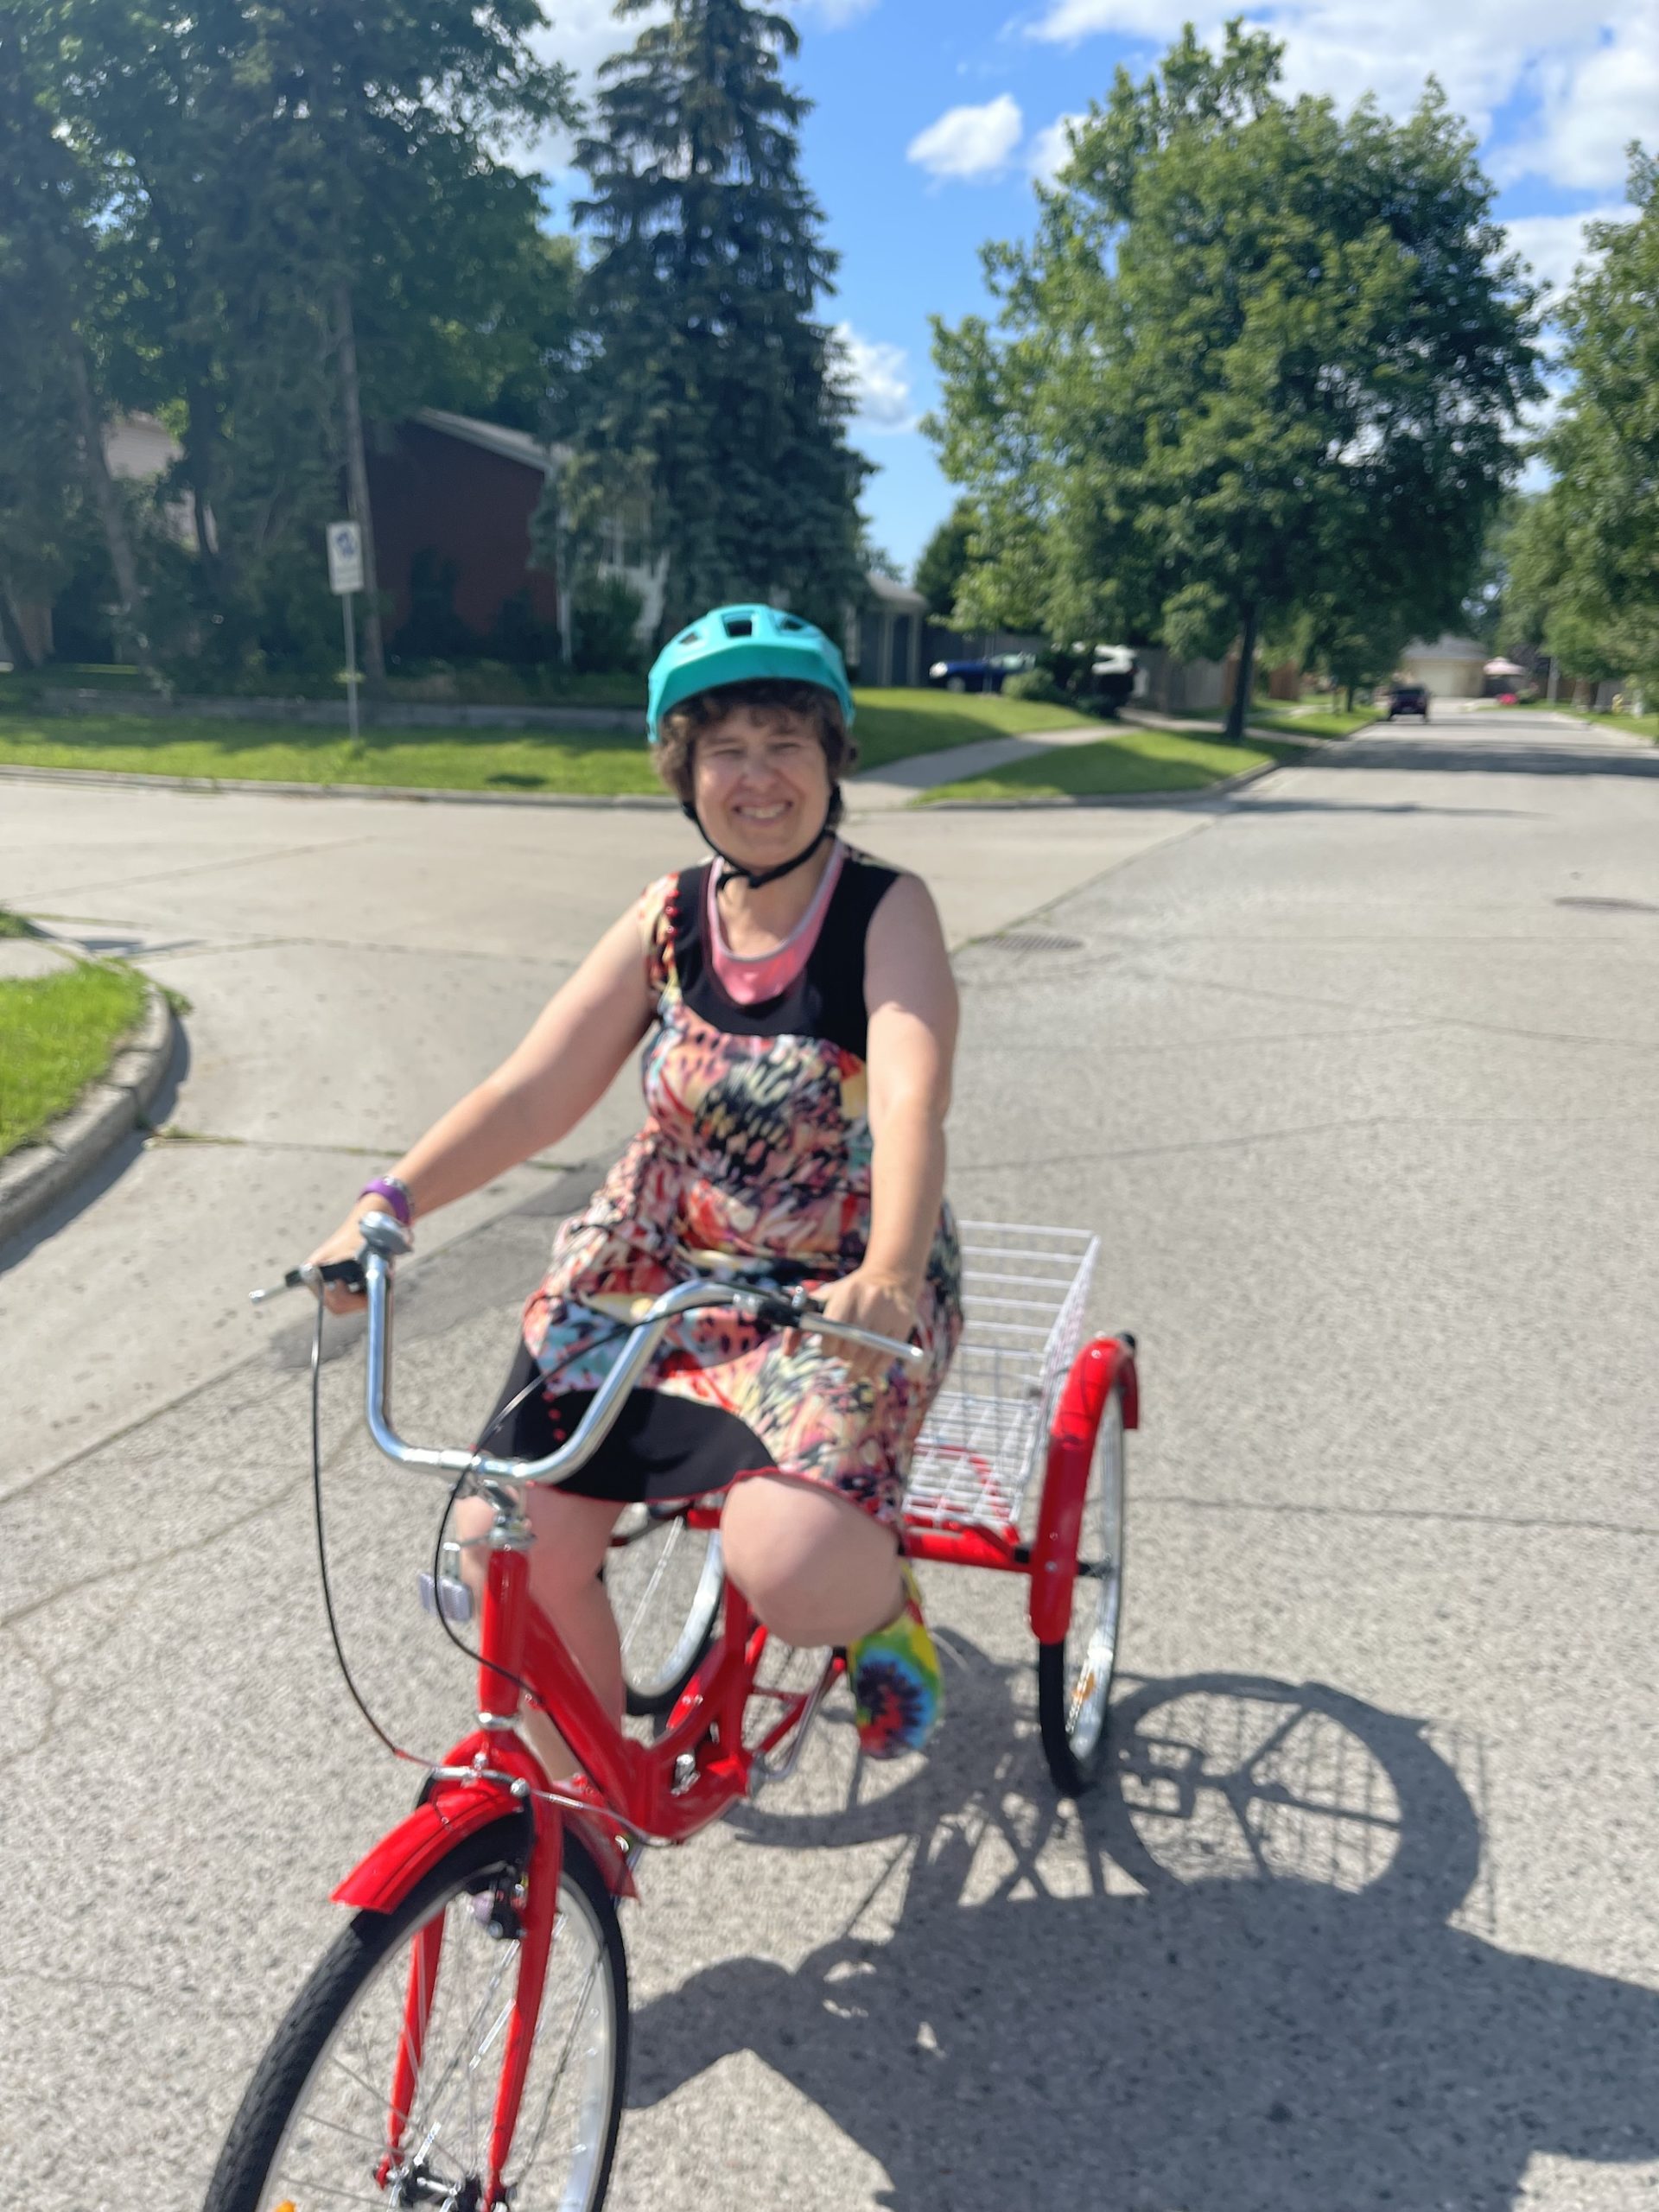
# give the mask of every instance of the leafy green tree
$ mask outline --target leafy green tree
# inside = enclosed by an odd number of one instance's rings
[[[353,10],[314,0],[210,0],[183,12],[149,0],[11,0],[57,40],[53,92],[60,129],[103,187],[97,219],[106,349],[124,401],[175,410],[185,452],[180,474],[195,518],[204,644],[233,666],[257,646],[278,657],[328,652],[334,615],[320,578],[319,526],[337,506],[342,469],[364,521],[363,422],[429,398],[428,374],[453,369],[459,330],[493,331],[512,297],[499,272],[522,286],[538,215],[535,183],[508,168],[493,149],[505,130],[540,128],[570,113],[565,73],[535,59],[530,38],[544,20],[535,0],[376,0]]]
[[[1567,337],[1561,364],[1573,378],[1567,397],[1541,443],[1555,481],[1529,511],[1516,549],[1514,604],[1530,611],[1546,649],[1574,675],[1590,682],[1636,675],[1659,683],[1659,161],[1632,147],[1629,189],[1633,219],[1590,225],[1586,237],[1591,257],[1581,268],[1558,319]]]
[[[1189,29],[1142,84],[1120,69],[1108,99],[1091,106],[1053,189],[1042,191],[1034,242],[987,249],[984,265],[1000,315],[935,328],[944,404],[931,428],[949,474],[975,501],[988,557],[966,580],[964,613],[987,623],[1018,605],[1054,635],[1156,638],[1182,656],[1241,651],[1229,734],[1242,734],[1258,635],[1311,608],[1389,609],[1395,626],[1426,630],[1455,613],[1514,461],[1509,435],[1536,383],[1534,296],[1504,246],[1468,134],[1435,90],[1399,125],[1364,100],[1344,118],[1328,100],[1282,97],[1281,47],[1235,21],[1215,54]]]
[[[107,468],[104,444],[105,412],[86,329],[92,298],[90,180],[72,149],[56,134],[41,79],[44,41],[29,37],[29,22],[16,13],[0,16],[0,621],[12,659],[26,664],[30,657],[16,607],[22,599],[49,602],[84,556],[86,524],[102,529],[126,646],[148,671],[150,664],[138,575],[126,510]]]
[[[975,558],[973,548],[974,513],[970,502],[960,499],[932,533],[918,560],[913,580],[915,588],[927,599],[929,612],[944,621],[950,619],[962,585]]]
[[[562,486],[545,503],[537,536],[544,543],[569,515],[577,558],[592,562],[601,521],[621,512],[635,520],[650,553],[666,556],[665,632],[710,602],[772,597],[836,627],[859,585],[857,493],[868,468],[845,442],[851,399],[838,346],[816,310],[833,279],[836,258],[822,242],[823,217],[799,175],[797,136],[808,104],[784,83],[779,64],[799,49],[790,19],[739,0],[671,0],[665,20],[648,22],[630,51],[604,64],[593,130],[577,148],[592,189],[575,211],[595,247],[584,286],[583,318],[589,337],[555,400],[553,428],[574,449]],[[652,0],[618,0],[620,16],[642,15]]]

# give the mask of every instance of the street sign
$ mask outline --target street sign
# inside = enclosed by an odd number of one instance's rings
[[[327,526],[327,539],[330,588],[337,595],[359,592],[364,588],[363,556],[359,526],[352,521],[341,521]]]

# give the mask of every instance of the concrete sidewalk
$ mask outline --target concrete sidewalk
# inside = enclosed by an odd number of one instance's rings
[[[989,738],[969,745],[898,760],[880,770],[853,778],[847,786],[849,812],[885,811],[909,806],[922,791],[985,772],[1058,747],[1088,744],[1110,734],[1110,724],[1090,724],[1045,732],[1033,732]]]

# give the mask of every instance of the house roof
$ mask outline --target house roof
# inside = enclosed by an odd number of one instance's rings
[[[874,570],[867,571],[866,580],[870,597],[884,607],[894,613],[925,613],[927,602],[924,595],[897,580]]]
[[[438,409],[416,409],[413,418],[428,428],[545,474],[550,464],[566,459],[568,450],[557,445],[547,445],[527,432]]]
[[[1487,648],[1471,639],[1444,634],[1433,642],[1414,641],[1407,648],[1404,658],[1420,658],[1454,661],[1484,662],[1487,658]]]

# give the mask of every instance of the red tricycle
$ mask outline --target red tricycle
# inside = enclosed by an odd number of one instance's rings
[[[760,1684],[767,1632],[720,1571],[716,1502],[625,1516],[608,1575],[624,1633],[631,1708],[654,1714],[658,1733],[643,1742],[615,1726],[529,1592],[524,1484],[573,1475],[606,1435],[677,1315],[700,1306],[729,1305],[755,1322],[874,1344],[899,1359],[920,1355],[825,1319],[803,1295],[739,1280],[696,1279],[651,1306],[569,1442],[538,1463],[405,1444],[393,1428],[388,1400],[393,1268],[408,1241],[390,1217],[371,1216],[364,1225],[368,1428],[382,1452],[492,1502],[479,1637],[477,1727],[428,1773],[414,1810],[342,1882],[334,1895],[353,1916],[293,2004],[255,2071],[210,2183],[205,2212],[324,2212],[334,2204],[443,2208],[443,2212],[596,2212],[607,2193],[623,2103],[628,2040],[627,1974],[616,1903],[632,1895],[640,1847],[679,1843],[793,1769],[844,1659],[828,1652],[801,1688]],[[905,1503],[906,1545],[912,1557],[1027,1575],[1043,1746],[1057,1785],[1068,1794],[1085,1788],[1102,1763],[1122,1594],[1124,1432],[1139,1425],[1134,1338],[1080,1339],[1098,1243],[1086,1233],[1009,1224],[963,1224],[965,1338],[917,1446]],[[516,1728],[527,1700],[550,1714],[581,1763],[575,1779],[552,1784]],[[439,1568],[426,1595],[449,1627],[468,1611],[467,1586]],[[315,1291],[357,1266],[290,1274]]]

